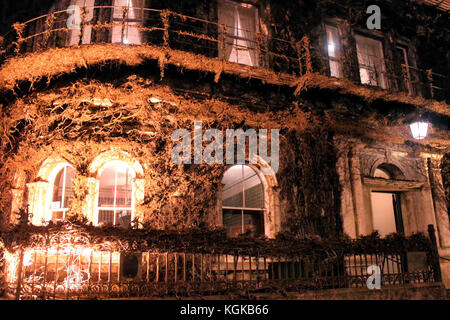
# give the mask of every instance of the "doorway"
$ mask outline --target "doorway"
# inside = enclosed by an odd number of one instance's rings
[[[389,234],[397,232],[398,233],[403,233],[404,231],[403,221],[402,217],[400,201],[401,194],[397,192],[389,192],[373,191],[371,194],[373,229],[378,231],[381,237],[384,237]]]

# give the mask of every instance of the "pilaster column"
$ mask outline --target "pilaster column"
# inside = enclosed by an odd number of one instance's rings
[[[49,182],[39,181],[37,182],[27,183],[28,193],[28,203],[30,212],[33,214],[31,221],[33,225],[41,225],[45,219],[45,215],[47,207],[46,198],[47,200],[47,193],[49,186]]]
[[[356,147],[349,156],[350,157],[349,162],[350,176],[352,195],[353,200],[354,214],[356,225],[356,237],[363,235],[367,235],[373,233],[372,219],[370,211],[370,198],[367,200],[366,191],[362,181],[362,176],[361,172],[359,155],[359,151]]]
[[[145,212],[143,212],[143,208],[140,206],[143,204],[144,200],[145,192],[144,194],[145,186],[145,179],[139,179],[137,178],[133,180],[134,200],[134,218],[138,220],[139,222],[143,222],[144,218]]]
[[[88,220],[94,224],[96,223],[95,210],[96,203],[97,199],[97,196],[99,192],[99,180],[95,178],[91,177],[87,178],[86,177],[87,188],[87,192],[85,202],[85,209],[83,210],[84,215],[88,218]]]

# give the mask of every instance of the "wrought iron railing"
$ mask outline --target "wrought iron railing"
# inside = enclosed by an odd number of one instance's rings
[[[323,56],[323,50],[313,47],[306,36],[299,40],[276,38],[259,31],[245,30],[194,17],[181,14],[170,11],[147,8],[134,8],[111,6],[93,6],[70,10],[56,11],[22,23],[13,24],[15,35],[0,44],[0,52],[2,59],[27,53],[52,48],[75,46],[85,44],[108,43],[118,43],[130,45],[150,45],[188,52],[233,63],[227,67],[250,73],[255,77],[268,77],[263,70],[269,70],[281,75],[301,76],[307,73],[316,72],[329,74],[323,66],[328,64],[328,57]],[[405,92],[412,96],[421,96],[438,100],[449,100],[449,77],[429,70],[419,69],[409,65],[395,66],[394,62],[383,59],[384,70],[374,70],[375,77],[386,79],[385,89],[392,91]],[[321,67],[315,65],[314,61],[321,61]],[[243,64],[253,68],[242,68]],[[74,17],[78,13],[78,18]]]
[[[54,235],[54,239],[66,238],[66,241],[54,243],[49,234],[45,238],[45,245],[39,245],[18,249],[13,252],[5,251],[5,280],[8,294],[18,299],[86,299],[101,298],[215,295],[227,294],[248,295],[261,293],[290,292],[344,288],[368,288],[368,283],[376,283],[375,279],[369,279],[374,271],[379,277],[379,284],[382,288],[420,283],[437,283],[441,281],[439,262],[436,254],[434,228],[430,232],[430,245],[420,245],[412,252],[408,251],[404,241],[400,241],[401,246],[383,245],[383,239],[374,240],[367,246],[356,240],[334,249],[325,247],[312,249],[310,253],[255,253],[243,252],[238,249],[212,252],[199,247],[198,251],[178,250],[120,251],[116,249],[105,250],[110,246],[106,238],[102,249],[74,242],[74,238],[60,231]]]
[[[323,257],[317,256],[260,256],[234,255],[219,253],[204,253],[168,252],[162,253],[148,252],[129,254],[114,252],[98,252],[86,249],[82,252],[65,253],[63,249],[56,248],[51,251],[28,250],[22,261],[22,271],[19,267],[16,273],[10,274],[7,280],[9,293],[23,299],[59,299],[115,297],[141,297],[207,295],[214,295],[238,293],[256,293],[273,292],[279,290],[298,292],[304,290],[316,290],[336,288],[367,288],[367,281],[371,273],[367,272],[369,266],[377,266],[381,271],[381,287],[419,283],[428,283],[436,281],[433,269],[429,263],[425,262],[422,267],[408,272],[407,256],[400,254],[359,254]],[[423,257],[423,261],[428,261],[425,251]]]
[[[16,35],[14,41],[10,41],[2,51],[5,57],[12,56],[44,49],[96,43],[116,43],[146,45],[155,45],[201,54],[205,56],[230,60],[230,50],[235,50],[234,56],[238,58],[243,53],[255,58],[241,63],[257,67],[269,68],[278,72],[286,72],[300,74],[307,71],[311,71],[309,57],[303,52],[307,45],[305,38],[297,42],[272,37],[268,37],[260,32],[239,29],[203,19],[188,16],[166,10],[159,10],[147,8],[134,8],[107,6],[81,7],[79,21],[73,24],[67,21],[73,13],[66,10],[57,11],[36,18],[23,23],[17,23],[13,25]],[[130,10],[133,10],[133,19],[130,18]],[[121,18],[116,18],[119,10]],[[240,31],[245,32],[245,36],[240,35]]]

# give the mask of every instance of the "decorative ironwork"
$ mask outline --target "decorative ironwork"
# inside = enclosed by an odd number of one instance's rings
[[[234,28],[203,19],[184,15],[167,10],[159,10],[148,8],[134,8],[139,14],[140,18],[131,21],[129,17],[131,8],[126,7],[102,6],[80,7],[80,28],[69,28],[66,24],[69,14],[67,10],[53,12],[13,26],[16,34],[15,39],[0,45],[0,52],[3,59],[18,55],[50,48],[67,47],[85,44],[108,43],[120,43],[128,45],[148,45],[185,51],[226,61],[226,47],[241,52],[247,52],[257,57],[257,64],[249,69],[237,63],[233,63],[236,70],[240,69],[252,73],[252,77],[265,79],[265,70],[270,70],[284,77],[297,76],[319,71],[328,74],[322,67],[314,66],[313,60],[322,61],[322,65],[328,65],[328,57],[322,55],[320,48],[314,48],[306,36],[299,41],[269,37],[256,31],[250,38],[236,40]],[[445,99],[449,91],[446,87],[447,77],[429,70],[422,70],[409,65],[402,65],[396,73],[395,62],[382,58],[382,63],[386,65],[386,70],[373,70],[375,78],[385,78],[387,83],[386,88],[392,91],[402,91],[414,96],[422,96],[439,100]],[[133,42],[126,36],[134,30],[140,35]],[[112,16],[115,11],[120,13],[120,19],[105,18],[105,13]],[[114,37],[113,31],[119,31]],[[246,30],[246,34],[251,34]]]

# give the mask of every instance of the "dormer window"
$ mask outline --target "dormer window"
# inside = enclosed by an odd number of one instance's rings
[[[256,35],[258,31],[258,13],[256,7],[252,5],[226,0],[220,0],[218,7],[219,24],[226,26],[226,34],[225,43],[223,47],[219,43],[219,57],[223,58],[227,61],[252,66],[258,66],[258,57]]]
[[[376,86],[386,89],[387,87],[386,74],[386,70],[383,50],[383,46],[381,41],[359,35],[356,35],[357,56],[358,56],[359,67],[361,83]]]

